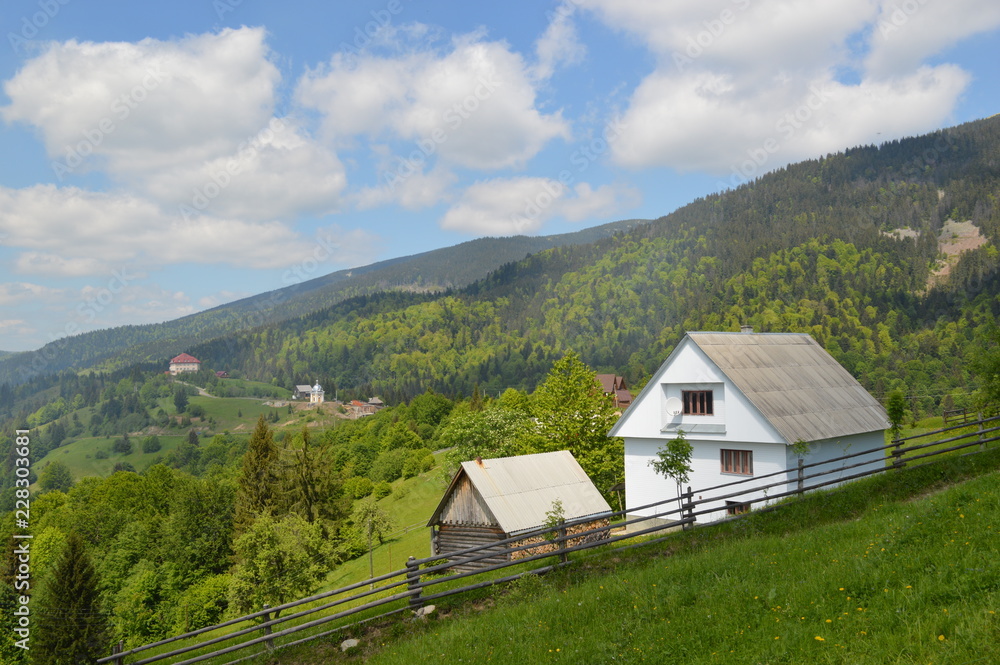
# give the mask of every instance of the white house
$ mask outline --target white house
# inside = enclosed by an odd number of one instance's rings
[[[310,404],[322,404],[325,400],[324,391],[318,382],[311,388],[310,395]]]
[[[693,449],[689,482],[697,501],[781,481],[781,486],[699,506],[697,510],[717,508],[714,512],[697,517],[698,521],[710,521],[746,510],[796,486],[798,455],[793,447],[798,441],[810,444],[803,463],[819,462],[884,445],[884,430],[890,427],[883,407],[808,334],[754,333],[688,332],[608,435],[624,437],[626,502],[630,517],[651,516],[677,507],[675,503],[659,508],[639,509],[646,505],[676,497],[676,482],[656,474],[650,464],[661,447],[683,430]],[[886,462],[882,451],[805,470],[806,474],[857,463],[868,464],[810,481],[805,486],[872,469]],[[733,481],[754,478],[788,469],[787,473],[726,489],[698,491]]]

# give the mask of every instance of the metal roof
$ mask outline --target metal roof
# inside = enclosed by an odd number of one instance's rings
[[[887,429],[889,425],[883,406],[842,366],[809,335],[802,333],[738,333],[692,332],[687,335],[719,368],[789,443],[799,441],[814,441]]]
[[[570,452],[564,451],[464,462],[429,521],[428,526],[437,524],[440,516],[446,511],[453,490],[463,475],[467,477],[505,533],[513,534],[543,526],[546,521],[546,513],[552,510],[554,501],[561,500],[566,520],[611,513],[610,507]]]

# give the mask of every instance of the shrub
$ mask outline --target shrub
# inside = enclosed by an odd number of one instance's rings
[[[372,495],[376,499],[381,499],[392,494],[392,487],[390,483],[383,481],[374,484]]]
[[[142,446],[142,453],[153,453],[159,451],[162,446],[156,434],[143,439]]]
[[[354,499],[359,499],[371,494],[374,488],[374,484],[369,478],[356,476],[343,481],[343,490],[346,495]]]
[[[127,434],[114,442],[112,446],[112,453],[126,455],[133,453],[133,446]]]

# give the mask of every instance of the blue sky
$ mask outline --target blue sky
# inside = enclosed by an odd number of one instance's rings
[[[560,2],[450,3],[403,0],[345,3],[196,0],[156,3],[68,0],[7,0],[0,9],[0,152],[0,350],[30,350],[63,336],[97,328],[168,320],[328,272],[459,243],[474,237],[562,233],[620,219],[659,217],[700,196],[740,184],[786,164],[855,146],[923,133],[994,114],[1000,100],[995,70],[1000,44],[1000,5],[993,0],[689,0],[564,0]]]

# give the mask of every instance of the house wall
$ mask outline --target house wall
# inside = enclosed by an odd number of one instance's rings
[[[743,494],[739,497],[730,497],[728,501],[751,502],[751,508],[763,507],[777,495],[797,488],[797,456],[791,446],[784,443],[769,443],[689,439],[693,449],[688,485],[693,488],[696,502],[739,491]],[[669,501],[659,507],[637,509],[642,506],[678,496],[674,480],[657,475],[649,464],[668,439],[635,439],[625,438],[626,503],[629,517],[649,517],[678,508],[678,501]],[[820,462],[884,446],[884,432],[873,432],[813,443],[803,462],[807,464]],[[820,477],[805,480],[805,488],[858,473],[880,469],[885,465],[885,451],[876,451],[847,460],[833,462],[804,470],[806,476],[826,471],[838,470]],[[707,489],[735,481],[746,480],[749,476],[721,473],[721,449],[748,450],[753,453],[753,477],[789,470],[778,476],[751,481],[729,488]],[[713,512],[696,516],[699,522],[713,521],[727,517],[725,498],[696,507],[696,511],[709,510]],[[665,522],[679,519],[675,513],[661,517]],[[777,482],[782,484],[765,490],[753,489]],[[641,529],[645,523],[638,523],[633,529]],[[850,469],[842,468],[854,464],[861,465]]]
[[[734,487],[704,491],[708,488],[736,481],[740,481],[787,469],[786,444],[719,440],[704,440],[689,438],[692,448],[691,471],[688,484],[695,490],[695,500],[707,500],[737,491],[743,492],[743,496],[729,500],[763,502],[768,495],[780,492],[781,488],[758,490],[753,488],[779,481],[786,481],[785,476],[755,480]],[[664,512],[677,510],[678,502],[674,500],[657,507],[638,509],[642,506],[677,497],[676,483],[671,479],[656,474],[650,463],[657,458],[657,451],[669,439],[635,439],[625,438],[626,503],[629,517],[651,517]],[[753,476],[721,473],[720,457],[722,449],[750,450],[753,455]],[[696,507],[696,511],[709,510],[713,512],[696,516],[698,522],[712,521],[726,517],[726,499],[720,499]],[[677,513],[662,517],[666,522],[678,519]],[[633,528],[642,529],[644,523],[640,523]]]
[[[815,442],[810,447],[809,453],[802,458],[805,464],[820,462],[885,446],[885,437],[884,430]],[[804,485],[808,487],[859,473],[875,471],[885,466],[886,459],[884,449],[852,458],[804,469],[803,474],[807,476],[828,471],[837,471],[815,478],[805,478]],[[787,465],[789,469],[796,469],[798,462],[798,457],[789,445],[787,452]],[[793,471],[789,475],[789,481],[793,487],[797,484],[797,472]],[[862,465],[849,469],[842,468],[855,464]]]

